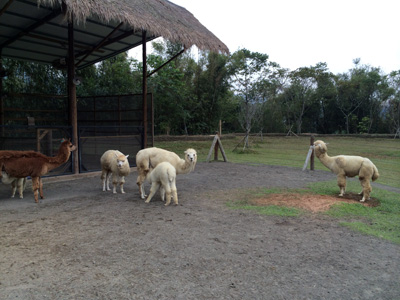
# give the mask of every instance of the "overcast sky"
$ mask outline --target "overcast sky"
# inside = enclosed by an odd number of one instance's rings
[[[194,15],[198,20],[228,46],[231,54],[240,48],[246,48],[251,51],[268,54],[271,61],[277,62],[283,67],[293,70],[305,66],[313,66],[319,62],[326,62],[330,71],[336,74],[347,71],[353,67],[353,59],[361,57],[361,63],[381,68],[385,73],[400,69],[400,0],[394,0],[282,0],[248,0],[244,1],[232,0],[170,0],[171,2],[184,7]]]

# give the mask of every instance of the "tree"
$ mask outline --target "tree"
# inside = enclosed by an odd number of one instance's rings
[[[337,89],[336,102],[337,106],[344,116],[346,125],[346,133],[357,132],[360,124],[362,129],[369,133],[371,130],[373,123],[378,123],[383,101],[389,97],[387,84],[379,68],[373,68],[367,65],[360,65],[360,60],[356,58],[354,68],[343,74],[338,75],[336,83]]]
[[[8,59],[2,59],[4,69],[7,70],[8,75],[4,83],[4,91],[7,93],[14,93],[12,92],[25,93],[50,94],[66,94],[66,71],[57,70],[49,65],[35,63]]]
[[[190,52],[185,52],[149,78],[149,89],[154,93],[155,105],[155,120],[156,126],[158,132],[169,132],[181,134],[201,134],[213,132],[217,127],[218,121],[226,112],[224,105],[230,105],[228,99],[230,95],[229,91],[228,76],[226,66],[228,58],[224,55],[206,52],[200,52],[197,62],[192,56]],[[182,46],[168,42],[152,43],[155,51],[148,59],[150,68],[154,69],[159,66],[182,49]]]
[[[299,135],[302,131],[303,118],[307,110],[309,110],[314,104],[316,100],[315,93],[317,86],[317,73],[322,66],[323,69],[324,65],[318,65],[315,67],[308,67],[300,68],[289,73],[289,83],[282,94],[283,104],[285,106],[287,114],[287,120],[289,128],[292,127],[291,123],[292,119],[296,125],[296,131]]]
[[[228,61],[228,56],[219,54],[207,52],[202,52],[192,81],[194,102],[197,103],[195,112],[193,110],[194,123],[201,123],[207,120],[202,129],[207,133],[214,132],[218,127],[218,121],[224,118],[229,118],[223,110],[228,109],[230,94],[229,92],[228,71],[226,66]]]
[[[240,105],[239,121],[243,130],[245,131],[244,144],[243,149],[249,149],[249,136],[254,123],[259,122],[262,116],[263,106],[266,101],[266,93],[264,93],[265,79],[271,71],[268,59],[268,55],[250,51],[246,49],[240,49],[231,56],[229,64],[229,73],[231,76],[231,84],[237,98],[239,99]]]
[[[400,137],[400,70],[398,71],[394,71],[389,74],[388,79],[388,84],[391,90],[391,94],[386,101],[384,109],[386,118],[388,119],[389,131],[396,134]]]

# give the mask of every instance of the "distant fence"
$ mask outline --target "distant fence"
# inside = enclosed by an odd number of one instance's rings
[[[130,155],[128,159],[131,167],[136,166],[135,159],[136,153],[143,148],[143,127],[137,126],[79,126],[78,134],[79,140],[80,171],[81,173],[101,170],[100,162],[100,158],[103,153],[108,150],[118,150],[126,155]]]
[[[73,152],[68,162],[50,172],[46,176],[65,175],[74,173],[72,162],[73,155],[79,155],[79,172],[81,173],[101,170],[100,161],[101,155],[107,150],[118,150],[127,155],[130,155],[129,160],[131,168],[135,166],[135,157],[137,152],[143,148],[143,126],[78,126],[78,152]],[[10,150],[35,151],[40,152],[48,156],[53,156],[57,155],[61,140],[71,138],[72,127],[68,126],[0,126],[0,150]],[[148,146],[152,146],[151,142]]]
[[[88,172],[100,170],[100,157],[105,151],[110,149],[117,150],[130,155],[130,166],[135,166],[135,154],[144,147],[144,132],[142,98],[142,94],[129,94],[127,95],[117,95],[78,97],[77,101],[78,135],[78,152],[71,155],[78,155],[79,167],[79,172]],[[72,129],[69,120],[68,100],[65,95],[11,94],[0,98],[0,125],[0,144],[0,150],[31,150],[38,151],[48,156],[56,156],[61,138],[71,138]],[[154,129],[153,96],[149,92],[147,110],[147,146],[154,146]],[[68,163],[48,174],[50,175],[59,175],[73,173],[71,159]]]

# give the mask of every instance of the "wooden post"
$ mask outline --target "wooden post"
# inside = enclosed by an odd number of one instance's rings
[[[142,48],[143,70],[143,78],[142,87],[143,105],[142,103],[143,111],[143,148],[147,148],[147,129],[148,125],[147,116],[147,57],[146,42],[146,38],[147,32],[143,30],[142,41]]]
[[[225,162],[227,162],[227,158],[225,154],[225,152],[223,148],[221,140],[220,141],[219,137],[217,133],[214,137],[213,142],[210,148],[209,153],[206,160],[208,162],[210,161],[211,153],[212,155],[212,150],[215,149],[215,145],[218,144],[219,144],[219,147],[221,150],[222,155]]]
[[[4,125],[4,112],[3,107],[4,107],[3,103],[2,88],[3,77],[2,77],[0,73],[0,125]],[[0,48],[0,72],[2,69],[2,51]],[[4,128],[1,129],[4,130]]]
[[[310,162],[310,170],[314,170],[314,150],[313,150],[311,155]],[[314,144],[315,137],[312,135],[311,134],[310,142],[310,146],[313,146]]]
[[[79,144],[78,137],[77,109],[76,87],[73,81],[75,74],[75,64],[74,41],[74,35],[73,18],[71,15],[71,19],[68,23],[68,77],[68,96],[69,106],[70,124],[72,127],[72,138],[73,142],[77,148],[76,152],[72,155],[73,159],[72,165],[74,174],[79,174],[79,161],[78,148]]]
[[[214,160],[218,161],[218,151],[219,143],[216,143],[214,149]],[[216,134],[220,139],[221,137],[222,131],[222,127],[221,120],[219,122],[219,129],[217,133]]]

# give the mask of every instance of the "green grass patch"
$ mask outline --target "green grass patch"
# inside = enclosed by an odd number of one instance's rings
[[[371,197],[377,198],[381,205],[374,207],[366,207],[357,203],[352,204],[344,203],[334,205],[326,214],[339,220],[343,225],[363,233],[382,238],[400,244],[400,194],[387,191],[374,187]],[[263,140],[252,137],[252,145],[257,145],[253,150],[242,153],[232,151],[243,138],[239,137],[227,139],[222,138],[222,143],[229,162],[240,163],[275,165],[302,168],[309,149],[310,137],[276,137],[264,136]],[[370,158],[378,168],[380,175],[378,183],[400,188],[400,139],[344,137],[327,136],[327,137],[318,138],[328,143],[328,155],[333,156],[341,154],[350,155],[358,155]],[[250,197],[259,197],[271,193],[310,193],[335,196],[340,192],[335,179],[333,181],[313,183],[307,189],[301,190],[260,189],[255,192],[247,190],[239,196],[237,201],[226,204],[233,209],[251,210],[261,214],[294,217],[305,213],[298,209],[275,206],[257,206],[248,204]],[[175,152],[182,157],[184,150],[190,147],[197,149],[199,161],[205,161],[210,149],[213,137],[210,137],[210,141],[195,141],[161,142],[155,145]],[[361,191],[361,187],[357,179],[348,181],[347,192],[357,193]],[[330,171],[315,158],[315,170]]]
[[[295,217],[299,216],[302,212],[302,211],[298,209],[281,206],[272,205],[268,206],[259,206],[251,205],[241,201],[236,201],[238,202],[229,202],[228,201],[227,206],[233,209],[248,210],[254,211],[260,214],[265,215],[272,216],[291,217]]]
[[[248,151],[233,151],[233,149],[242,149],[243,146],[236,147],[241,141],[243,137],[227,138],[222,137],[222,142],[228,161],[235,163],[253,163],[284,166],[302,168],[304,164],[310,145],[310,137],[306,136],[264,136],[262,141],[260,137],[251,137],[251,142],[252,148]],[[380,176],[377,182],[394,187],[400,188],[400,139],[366,138],[326,136],[328,137],[315,138],[323,140],[328,143],[328,154],[331,156],[342,154],[349,155],[358,155],[370,158],[378,168]],[[190,141],[156,142],[156,146],[175,152],[182,157],[184,150],[190,147],[197,149],[199,161],[206,161],[213,139],[211,135],[209,141]],[[321,164],[317,158],[315,158],[315,169],[320,170],[329,171],[326,167]],[[222,160],[222,155],[219,153],[219,159]],[[212,153],[212,160],[214,157],[214,153]]]
[[[332,207],[325,214],[340,220],[340,224],[351,228],[357,231],[385,239],[395,243],[400,244],[400,194],[384,190],[377,188],[373,188],[372,197],[377,198],[381,205],[374,207],[368,207],[355,203],[343,203],[337,204]],[[331,188],[323,189],[323,183],[318,183],[310,185],[311,190],[320,194],[331,194]],[[350,182],[347,190],[360,188],[358,182]]]
[[[357,231],[384,239],[395,243],[400,244],[400,194],[391,192],[377,188],[374,188],[372,196],[378,200],[381,205],[374,207],[369,207],[356,203],[339,203],[331,207],[328,211],[323,213],[339,221],[341,225],[345,226]],[[272,189],[261,188],[257,189],[241,190],[238,196],[239,200],[227,203],[227,206],[232,209],[250,210],[264,215],[286,217],[297,217],[306,213],[303,210],[281,206],[272,205],[268,206],[259,206],[250,204],[252,199],[266,197],[270,194],[311,194],[337,196],[339,191],[335,181],[328,181],[310,184],[306,189],[280,189],[276,188]],[[348,183],[347,191],[355,192],[361,190],[358,181],[352,181]]]

